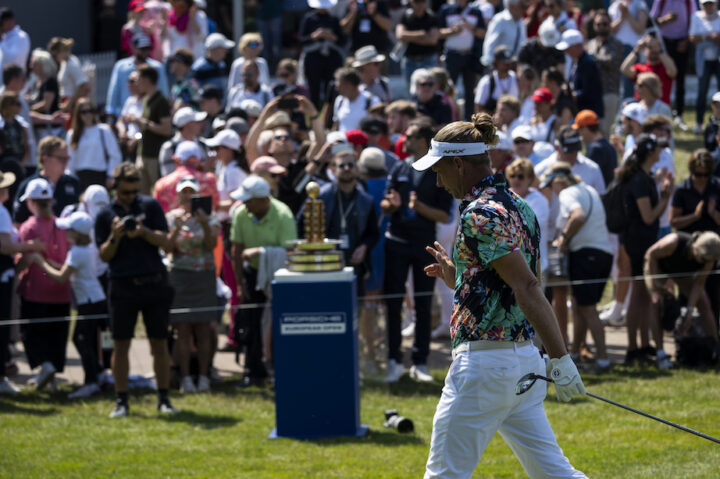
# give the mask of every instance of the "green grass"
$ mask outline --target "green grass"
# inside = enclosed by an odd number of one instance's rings
[[[131,396],[131,417],[119,421],[106,418],[112,405],[110,394],[84,402],[67,402],[64,393],[24,393],[16,397],[0,397],[0,428],[5,439],[0,457],[0,478],[95,477],[364,478],[405,478],[422,476],[429,447],[433,413],[439,397],[444,371],[434,371],[435,384],[418,386],[405,378],[395,386],[370,383],[362,391],[362,421],[371,427],[368,437],[313,440],[266,439],[274,424],[274,399],[271,389],[236,390],[229,383],[209,395],[173,396],[174,404],[184,412],[172,418],[156,416],[153,392]],[[552,388],[545,405],[559,443],[574,466],[594,478],[718,478],[720,446],[591,398],[568,404],[556,402]],[[661,372],[618,367],[613,373],[603,376],[584,375],[588,390],[714,436],[720,436],[720,383],[717,370]],[[500,436],[494,437],[473,477],[513,478],[525,477],[522,468]],[[416,434],[405,435],[383,428],[383,410],[394,407],[415,422]]]

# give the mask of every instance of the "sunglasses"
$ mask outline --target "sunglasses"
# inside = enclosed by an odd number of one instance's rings
[[[523,174],[515,174],[513,175],[509,175],[508,177],[509,179],[513,179],[524,180],[525,179],[525,175]]]
[[[80,112],[78,113],[83,114],[93,114],[94,112],[94,110],[90,109],[83,109],[78,111]]]
[[[129,196],[136,195],[139,193],[139,189],[134,189],[130,190],[117,190],[117,194],[121,196]]]
[[[253,41],[248,43],[248,46],[252,48],[256,48],[256,47],[260,46],[260,43],[256,41]]]
[[[283,175],[279,173],[272,173],[270,174],[271,178],[276,179],[281,178]]]
[[[609,26],[609,23],[607,22],[598,22],[594,24],[596,25],[594,26],[599,27],[604,27]]]
[[[434,85],[434,83],[432,82],[421,82],[416,84],[418,85],[416,86],[423,87],[433,87]]]
[[[290,139],[290,135],[275,135],[273,138],[274,140],[279,141],[285,141]]]
[[[531,141],[532,140],[523,139],[520,138],[513,140],[513,143],[517,145],[530,143]]]
[[[707,177],[711,176],[712,172],[708,171],[696,171],[692,172],[693,175],[699,177]]]
[[[353,169],[355,165],[353,164],[355,163],[340,163],[342,164],[338,164],[335,166],[339,169]]]

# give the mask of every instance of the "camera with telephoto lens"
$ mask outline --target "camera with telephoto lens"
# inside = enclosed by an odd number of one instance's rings
[[[391,409],[384,412],[386,420],[384,424],[385,428],[393,428],[397,429],[401,433],[410,433],[414,431],[414,427],[413,422],[409,419],[399,415],[397,409]]]
[[[132,215],[128,215],[120,219],[121,223],[122,221],[124,231],[127,232],[135,231],[138,226],[138,222],[144,221],[145,215],[143,214],[136,216]]]

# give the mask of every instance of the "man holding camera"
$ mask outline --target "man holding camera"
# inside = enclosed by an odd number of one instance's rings
[[[141,311],[152,351],[158,393],[158,412],[165,414],[177,413],[169,401],[170,360],[167,344],[169,312],[174,292],[168,281],[168,275],[159,253],[159,248],[169,251],[170,246],[167,238],[168,226],[162,209],[156,200],[139,194],[140,173],[134,165],[124,162],[115,169],[113,174],[115,198],[111,205],[98,214],[95,226],[95,235],[101,259],[109,264],[108,300],[114,344],[112,366],[117,398],[115,408],[110,414],[111,418],[127,417],[128,413],[128,387],[129,365],[128,354],[138,315]]]

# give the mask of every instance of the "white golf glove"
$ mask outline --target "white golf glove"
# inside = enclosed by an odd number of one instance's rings
[[[547,366],[548,375],[554,382],[558,399],[564,402],[568,402],[575,396],[580,396],[585,395],[586,390],[576,366],[568,353],[560,358],[551,358]]]

